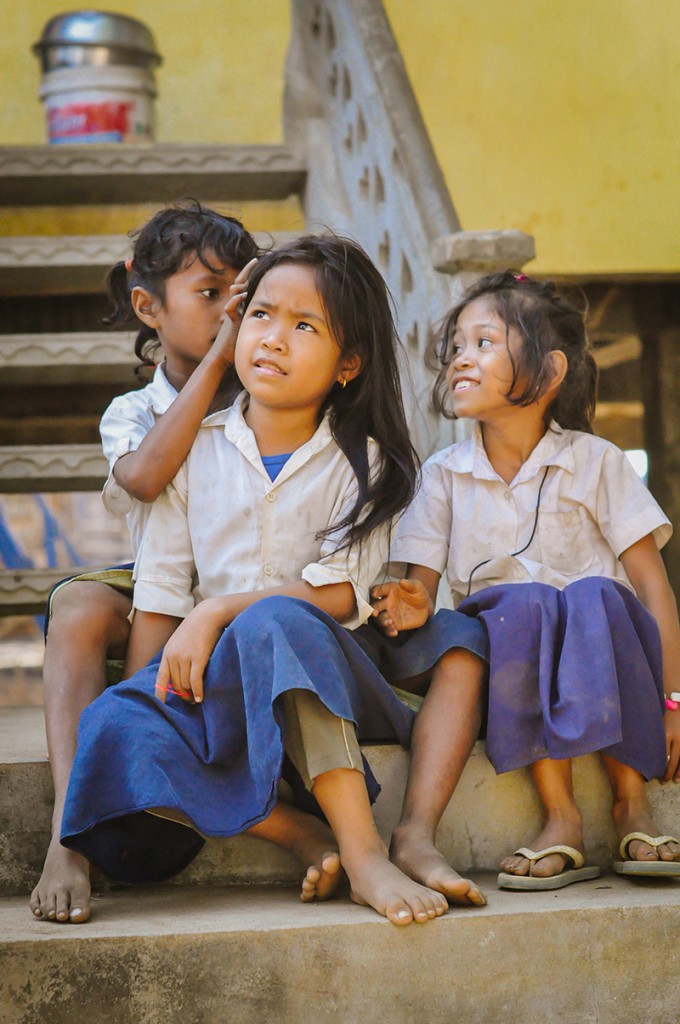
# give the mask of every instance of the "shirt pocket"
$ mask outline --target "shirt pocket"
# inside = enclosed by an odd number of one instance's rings
[[[541,563],[567,576],[582,576],[595,559],[596,547],[591,521],[585,509],[578,508],[568,512],[558,513],[539,511],[537,534]],[[528,550],[527,557],[532,554]]]

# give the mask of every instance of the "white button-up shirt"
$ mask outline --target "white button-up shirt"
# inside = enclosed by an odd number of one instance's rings
[[[332,437],[327,420],[323,421],[312,438],[293,453],[272,483],[264,467],[253,434],[243,418],[243,395],[229,408],[205,419],[186,462],[165,492],[154,502],[135,570],[135,608],[184,618],[201,599],[281,586],[304,579],[314,587],[350,581],[356,594],[357,611],[344,625],[352,630],[367,620],[371,612],[367,591],[387,558],[388,524],[378,529],[360,546],[338,551],[341,536],[318,540],[316,534],[341,520],[354,503],[357,491],[355,473]],[[378,445],[369,442],[369,457],[374,464],[378,457]]]
[[[157,366],[152,382],[140,390],[127,393],[114,399],[102,417],[100,429],[104,454],[109,464],[109,475],[102,493],[103,504],[109,513],[119,517],[126,516],[132,542],[133,552],[137,553],[151,510],[151,504],[135,500],[118,484],[113,475],[113,469],[118,459],[129,452],[136,450],[157,421],[167,410],[179,393],[168,381],[161,366]]]
[[[425,566],[447,576],[455,606],[467,595],[492,584],[536,581],[562,588],[581,577],[603,576],[631,586],[618,556],[651,532],[660,548],[671,536],[672,526],[621,450],[606,440],[582,432],[566,430],[554,422],[509,485],[493,469],[486,454],[479,425],[470,439],[446,448],[430,458],[423,467],[422,482],[415,499],[398,524],[391,551],[393,575],[404,575],[406,562]],[[546,469],[538,511],[537,500]]]

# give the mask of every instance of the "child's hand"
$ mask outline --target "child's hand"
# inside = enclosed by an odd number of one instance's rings
[[[250,273],[257,262],[257,258],[253,258],[239,273],[229,289],[229,298],[225,306],[225,315],[219,332],[215,341],[214,346],[226,359],[228,363],[233,364],[235,344],[242,317],[239,307],[246,296],[247,281]]]
[[[665,774],[662,780],[664,782],[671,781],[680,782],[680,708],[676,710],[666,710],[664,717],[664,726],[666,738],[666,749],[668,760]]]
[[[413,579],[403,579],[396,583],[388,583],[375,586],[371,589],[371,602],[373,606],[373,615],[377,620],[381,630],[386,636],[396,637],[400,631],[417,628],[427,622],[432,610],[429,593],[421,581]]]
[[[209,658],[221,634],[224,624],[221,619],[216,619],[210,599],[200,602],[179,626],[165,646],[156,679],[155,696],[165,703],[167,693],[171,692],[194,704],[203,701],[203,677]]]

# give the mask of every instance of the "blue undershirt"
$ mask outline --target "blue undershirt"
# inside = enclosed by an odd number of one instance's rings
[[[283,467],[292,455],[292,453],[286,453],[270,456],[261,456],[262,462],[272,482],[275,480]]]

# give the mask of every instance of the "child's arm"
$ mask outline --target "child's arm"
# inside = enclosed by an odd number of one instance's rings
[[[179,694],[200,703],[203,698],[203,675],[209,659],[222,631],[244,610],[261,599],[277,595],[298,598],[316,606],[339,622],[349,619],[355,610],[356,603],[354,589],[350,581],[315,587],[301,579],[294,583],[264,590],[206,599],[196,606],[178,627],[166,644],[159,668],[156,684],[156,696],[164,700],[169,687]]]
[[[230,297],[225,308],[225,319],[213,345],[172,404],[141,442],[138,448],[119,457],[112,469],[116,482],[132,497],[144,502],[153,502],[176,474],[188,455],[201,423],[208,411],[226,371],[234,362],[234,347],[239,324],[238,307],[244,296],[247,277],[255,261],[254,259],[239,274],[230,288]]]
[[[676,602],[663,562],[653,535],[649,534],[622,553],[620,559],[638,597],[655,619],[660,631],[663,663],[664,691],[668,698],[672,692],[680,691],[680,627]],[[664,721],[668,761],[666,773],[663,781],[680,781],[680,710],[666,710]]]
[[[374,586],[371,590],[371,602],[373,606],[373,614],[381,631],[388,636],[395,637],[401,631],[420,627],[433,615],[440,576],[435,570],[419,565],[409,565],[406,577],[397,583],[387,583]]]
[[[128,678],[146,665],[165,645],[183,620],[173,616],[136,610],[132,622],[126,655],[124,671],[124,678]]]

